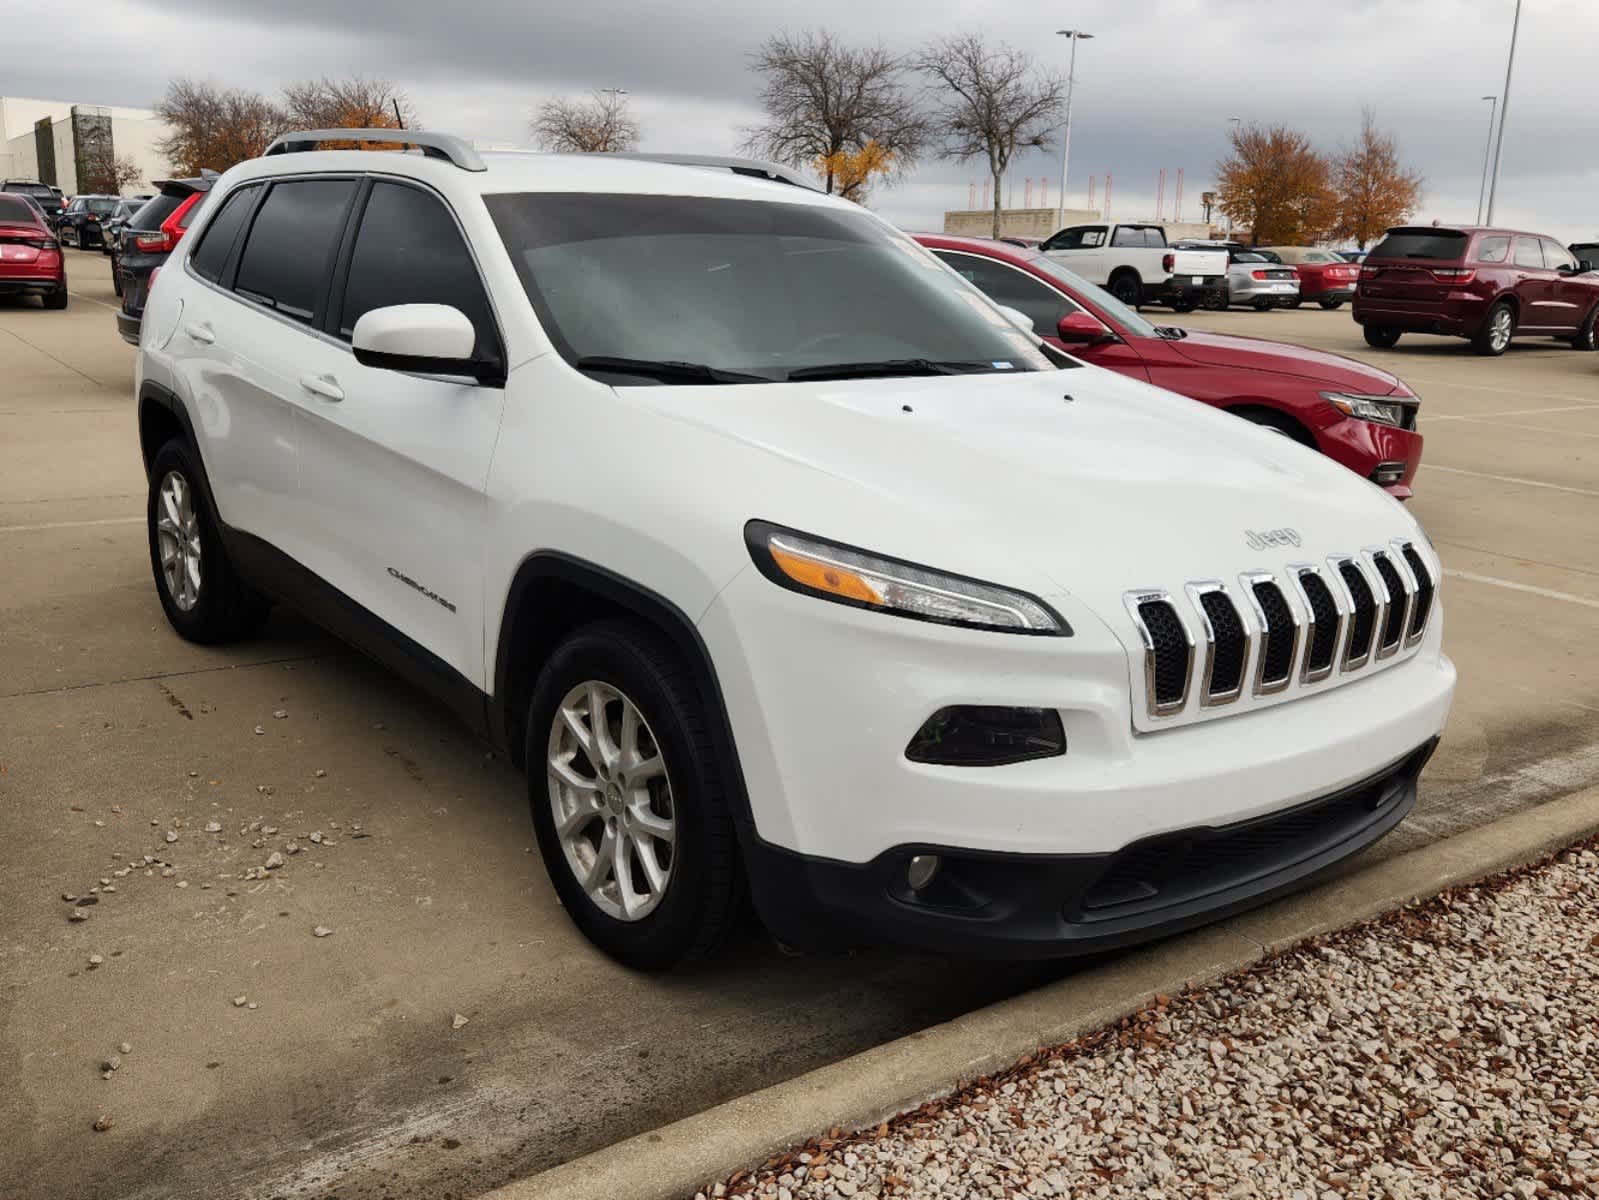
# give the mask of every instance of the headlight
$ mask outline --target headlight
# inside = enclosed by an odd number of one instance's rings
[[[1347,415],[1356,418],[1403,428],[1414,422],[1408,422],[1408,414],[1420,404],[1415,397],[1378,396],[1325,391],[1320,393],[1321,397]]]
[[[1072,632],[1066,622],[1042,601],[1024,593],[821,540],[758,520],[746,525],[746,540],[756,566],[768,579],[790,590],[840,603],[928,621],[1016,633],[1067,636]]]

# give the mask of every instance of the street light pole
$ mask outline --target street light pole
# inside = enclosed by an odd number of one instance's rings
[[[1484,165],[1479,193],[1479,203],[1477,213],[1477,224],[1482,224],[1484,199],[1486,194],[1488,175],[1493,144],[1495,121],[1498,97],[1494,95],[1486,95],[1480,98],[1491,102],[1490,116],[1485,147]]]
[[[1063,133],[1063,151],[1057,227],[1064,227],[1068,176],[1075,69],[1075,59],[1078,40],[1092,39],[1094,35],[1075,29],[1056,30],[1058,35],[1067,36],[1071,42],[1065,115]]]
[[[1493,225],[1497,187],[1500,171],[1501,159],[1517,36],[1519,31],[1519,19],[1521,8],[1521,0],[1516,0],[1516,4],[1509,50],[1505,83],[1499,102],[1498,127],[1493,157],[1493,164],[1488,195],[1486,218],[1488,224]]]

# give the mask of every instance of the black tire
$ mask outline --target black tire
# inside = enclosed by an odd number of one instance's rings
[[[68,307],[69,299],[69,292],[64,286],[50,292],[41,297],[43,308],[50,310],[63,310]]]
[[[1394,347],[1400,339],[1401,331],[1391,326],[1367,324],[1363,326],[1363,333],[1366,343],[1372,347],[1385,349]]]
[[[122,297],[124,293],[124,288],[118,263],[113,256],[112,269],[112,273],[114,293],[118,298]]]
[[[1599,338],[1596,338],[1596,321],[1599,321],[1599,303],[1589,311],[1585,321],[1573,338],[1571,343],[1574,349],[1581,351],[1593,351],[1599,347]]]
[[[1266,312],[1276,307],[1276,302],[1270,299],[1257,299],[1252,302],[1252,307],[1258,312]]]
[[[722,770],[710,732],[710,719],[690,671],[671,647],[646,627],[623,621],[603,621],[578,629],[559,644],[540,672],[530,704],[526,738],[530,807],[540,850],[549,878],[569,916],[590,942],[623,964],[639,970],[662,971],[714,953],[737,922],[744,893],[735,831]],[[590,680],[601,682],[634,705],[664,762],[675,829],[666,886],[654,908],[640,918],[628,921],[603,911],[579,881],[556,832],[547,769],[551,736],[567,694]],[[608,819],[601,812],[595,816],[601,838]],[[600,773],[586,764],[590,778]],[[630,869],[642,871],[635,858]]]
[[[1171,305],[1175,312],[1182,313],[1190,313],[1196,310],[1198,306],[1198,302],[1191,299],[1174,300]]]
[[[174,630],[185,639],[199,644],[218,644],[242,639],[258,629],[270,605],[243,582],[226,555],[211,506],[209,488],[197,455],[187,442],[176,437],[163,445],[151,463],[147,509],[147,531],[152,569],[161,606]],[[188,491],[200,551],[198,569],[201,580],[192,604],[186,609],[172,593],[162,565],[162,545],[157,523],[163,508],[162,487],[170,475],[178,476]]]
[[[1143,289],[1140,277],[1135,271],[1125,269],[1112,275],[1108,283],[1108,290],[1121,302],[1136,309],[1141,306]]]
[[[1332,300],[1322,300],[1318,302],[1321,308],[1328,311],[1332,311],[1336,310],[1342,306],[1343,300],[1334,299]]]
[[[1299,296],[1293,296],[1280,301],[1280,306],[1290,309],[1296,309],[1300,308],[1303,302],[1303,298]]]
[[[1305,426],[1293,418],[1276,410],[1253,407],[1232,409],[1233,414],[1253,423],[1277,432],[1294,441],[1313,449],[1318,449],[1314,437]]]
[[[1485,356],[1500,356],[1508,349],[1514,333],[1515,316],[1513,307],[1508,301],[1500,300],[1491,306],[1480,328],[1471,340],[1472,347],[1477,354]]]
[[[1231,301],[1230,291],[1224,287],[1206,300],[1205,308],[1215,311],[1225,311],[1230,307]]]

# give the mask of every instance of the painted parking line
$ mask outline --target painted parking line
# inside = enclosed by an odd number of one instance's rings
[[[1509,580],[1454,569],[1446,568],[1443,573],[1448,577],[1501,588],[1592,608],[1599,609],[1599,600]]]
[[[1426,417],[1429,422],[1453,420],[1482,421],[1502,417],[1518,416],[1577,411],[1589,409],[1599,409],[1599,403],[1579,403],[1564,406],[1502,411],[1503,412],[1462,415],[1439,415]]]
[[[95,519],[16,525],[0,525],[0,534],[43,531],[63,529],[136,524],[144,524],[146,517],[132,517]]]
[[[1458,416],[1454,417],[1433,418],[1432,420],[1455,420],[1489,425],[1497,429],[1510,429],[1538,432],[1564,437],[1599,438],[1599,432],[1561,429],[1515,422],[1502,422],[1486,418]]]
[[[1428,471],[1442,472],[1497,481],[1516,485],[1533,487],[1599,498],[1599,490],[1582,488],[1528,479],[1481,472],[1429,463],[1425,466]]]
[[[96,304],[114,311],[120,311],[120,306],[103,301],[76,291],[69,290],[69,294],[74,298]]]
[[[1514,384],[1495,385],[1471,384],[1433,377],[1417,376],[1406,374],[1405,378],[1407,382],[1425,383],[1445,388],[1512,394],[1534,399],[1578,402],[1583,398],[1567,394],[1526,392]]]

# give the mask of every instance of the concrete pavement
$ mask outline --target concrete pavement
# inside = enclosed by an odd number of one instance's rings
[[[572,931],[532,853],[523,782],[422,697],[284,612],[256,643],[224,649],[193,648],[167,630],[150,582],[131,384],[132,351],[116,337],[105,260],[71,252],[69,310],[0,304],[0,687],[0,1076],[12,1082],[0,1095],[0,1179],[29,1196],[151,1196],[469,1195],[1070,973],[1066,968],[975,965],[889,951],[789,960],[752,931],[721,961],[668,980],[632,976],[599,957]],[[1447,341],[1370,352],[1345,313],[1193,314],[1191,324],[1294,340],[1368,357],[1399,372],[1423,394],[1427,455],[1414,504],[1449,567],[1446,641],[1463,674],[1455,719],[1426,777],[1418,813],[1376,852],[1387,856],[1599,779],[1599,689],[1584,666],[1599,646],[1599,471],[1599,356],[1540,346],[1486,361]],[[237,878],[291,836],[302,849],[264,881]],[[82,895],[111,878],[85,922],[69,923],[61,893]],[[97,1068],[124,1040],[135,1047],[108,1081]]]

